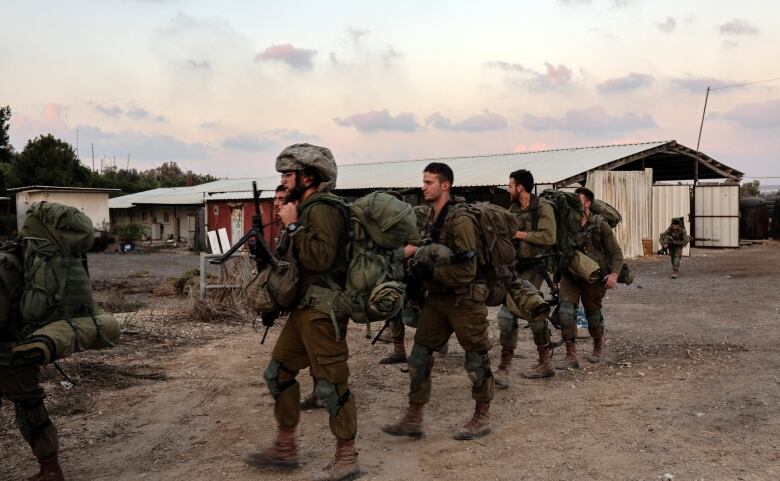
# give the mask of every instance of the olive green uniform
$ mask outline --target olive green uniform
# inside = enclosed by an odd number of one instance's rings
[[[690,237],[682,227],[681,227],[675,232],[671,225],[669,228],[660,235],[660,242],[667,246],[673,268],[676,272],[678,270],[680,265],[683,249],[690,241]]]
[[[518,202],[513,202],[509,209],[519,220],[519,230],[528,233],[525,240],[517,242],[518,272],[519,277],[530,282],[539,290],[545,278],[540,270],[545,265],[523,263],[522,259],[548,253],[550,247],[556,244],[556,225],[554,207],[550,202],[541,201],[533,195],[528,208],[522,208]],[[517,348],[518,332],[518,324],[517,319],[505,306],[501,306],[497,317],[500,329],[500,343],[503,348],[513,351]],[[536,321],[528,320],[536,345],[541,346],[549,344],[550,340],[550,333],[545,319]],[[534,229],[534,217],[538,212],[538,222]]]
[[[299,228],[287,237],[298,263],[299,279],[298,295],[301,300],[283,327],[272,353],[272,359],[264,374],[268,386],[275,399],[275,417],[280,427],[289,428],[297,427],[300,417],[300,388],[295,378],[300,370],[309,367],[316,382],[316,392],[330,414],[330,429],[339,440],[353,440],[357,431],[356,405],[348,387],[349,369],[348,364],[349,352],[345,337],[348,320],[331,301],[330,296],[343,289],[347,264],[345,249],[347,242],[347,214],[331,194],[316,192],[306,199],[298,206]]]
[[[562,274],[560,284],[560,306],[559,310],[562,338],[572,340],[576,337],[576,308],[581,298],[588,323],[588,328],[592,337],[603,330],[602,300],[606,293],[606,289],[603,278],[612,273],[619,274],[624,262],[623,253],[609,224],[604,218],[597,214],[591,214],[585,225],[581,227],[576,239],[578,249],[599,264],[602,279],[592,283],[576,278],[567,273]]]
[[[6,399],[14,403],[15,408],[16,422],[24,438],[28,443],[37,459],[42,460],[50,457],[56,454],[58,450],[58,440],[57,431],[50,419],[44,403],[45,393],[39,382],[39,368],[36,364],[28,362],[17,364],[11,361],[11,342],[0,342],[0,401]]]
[[[413,403],[424,404],[429,402],[432,388],[431,371],[433,364],[433,351],[445,345],[454,332],[465,353],[465,368],[472,382],[472,398],[479,402],[489,402],[493,399],[494,383],[488,352],[489,348],[487,310],[485,302],[487,298],[487,287],[479,271],[476,257],[443,266],[435,267],[429,280],[425,282],[428,293],[420,317],[414,340],[414,345],[408,359],[410,382],[409,400]],[[445,245],[453,252],[476,251],[478,247],[478,227],[474,218],[465,212],[467,206],[463,198],[453,198],[448,205],[441,229],[435,228],[436,220],[432,211],[426,226],[426,237],[430,234],[433,242]]]

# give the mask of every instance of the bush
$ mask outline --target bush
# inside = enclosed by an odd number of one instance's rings
[[[128,224],[119,224],[114,227],[114,232],[116,237],[122,244],[133,243],[143,238],[148,232],[148,227],[142,224],[130,223]]]

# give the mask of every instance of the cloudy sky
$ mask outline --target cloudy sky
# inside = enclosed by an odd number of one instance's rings
[[[103,157],[141,169],[174,160],[185,168],[224,177],[271,174],[274,157],[285,145],[303,140],[329,146],[341,163],[493,153],[668,139],[695,147],[706,86],[718,87],[780,77],[780,7],[764,0],[564,0],[459,2],[438,0],[344,1],[69,0],[7,1],[3,8],[3,27],[0,31],[0,104],[13,107],[11,142],[19,151],[30,138],[49,131],[76,145],[85,164],[91,165],[90,143],[99,162]],[[752,176],[780,176],[780,81],[713,91],[702,138],[702,151]]]

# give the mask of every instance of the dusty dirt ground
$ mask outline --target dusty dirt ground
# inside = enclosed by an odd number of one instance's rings
[[[497,392],[491,411],[494,433],[476,442],[455,442],[450,434],[470,416],[472,405],[461,351],[453,338],[449,356],[435,361],[433,399],[426,411],[426,436],[419,441],[393,438],[378,431],[381,424],[398,417],[404,407],[408,378],[397,366],[380,366],[375,361],[390,349],[388,345],[369,346],[363,326],[350,326],[352,389],[358,401],[360,459],[366,480],[657,480],[669,473],[676,480],[780,480],[780,290],[780,242],[734,250],[693,250],[693,256],[683,260],[682,279],[669,280],[669,258],[644,259],[633,263],[639,277],[634,285],[611,291],[604,310],[608,323],[606,363],[588,366],[583,354],[591,348],[588,339],[579,343],[582,368],[536,382],[516,377],[511,388]],[[145,256],[100,255],[92,258],[91,271],[104,295],[118,281],[134,295],[140,310],[123,316],[125,336],[112,350],[84,352],[62,362],[64,369],[81,380],[75,388],[64,390],[54,369],[44,369],[49,406],[61,436],[63,466],[69,480],[266,480],[307,479],[330,460],[334,449],[324,411],[303,412],[299,438],[303,468],[289,473],[255,471],[239,462],[240,453],[269,444],[273,435],[272,401],[260,377],[280,328],[273,328],[264,347],[259,344],[259,335],[245,324],[188,321],[186,299],[152,297],[149,288],[166,276],[197,266],[197,257],[169,252]],[[13,408],[4,402],[0,416],[0,480],[18,480],[33,472],[34,459],[13,425]],[[514,373],[532,364],[535,355],[529,333],[525,332],[513,367]],[[309,392],[311,381],[301,373],[302,392]],[[498,348],[492,353],[497,366]]]

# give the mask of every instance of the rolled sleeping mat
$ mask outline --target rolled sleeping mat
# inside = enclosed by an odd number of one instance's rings
[[[508,286],[505,305],[512,314],[520,318],[527,320],[541,320],[547,317],[550,312],[550,306],[544,299],[540,291],[533,286],[530,282],[516,277]]]
[[[56,321],[43,326],[21,341],[13,348],[13,352],[22,357],[38,358],[42,351],[44,359],[42,365],[67,357],[81,348],[86,349],[97,349],[111,347],[121,336],[120,325],[116,318],[109,314],[100,314],[94,317],[81,317],[73,318],[72,324],[65,320]]]
[[[587,255],[581,252],[577,251],[572,261],[569,266],[569,273],[573,275],[576,278],[591,284],[599,281],[601,276],[600,267],[598,263]]]

